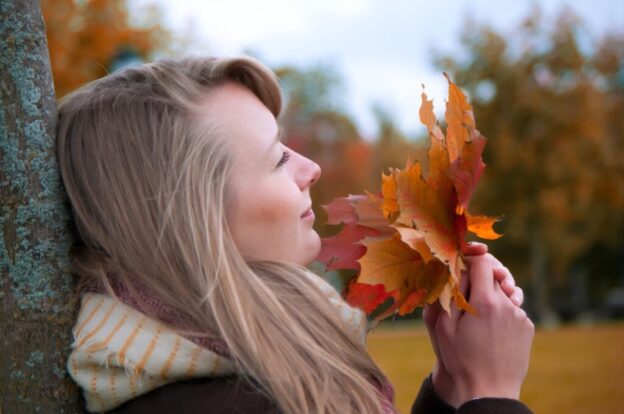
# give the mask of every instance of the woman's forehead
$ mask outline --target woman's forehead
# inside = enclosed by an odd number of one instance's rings
[[[258,99],[256,95],[244,86],[233,82],[227,82],[207,94],[205,98],[201,100],[197,116],[202,127],[214,129],[218,134],[223,136],[229,143],[233,145],[238,157],[243,157],[248,161],[252,159],[265,158],[279,142],[280,131],[274,116],[266,106]]]

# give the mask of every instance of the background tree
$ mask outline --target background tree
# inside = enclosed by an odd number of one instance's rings
[[[590,304],[582,293],[597,280],[615,279],[618,269],[600,269],[598,274],[592,264],[595,251],[611,250],[610,257],[620,255],[624,232],[624,121],[623,88],[624,38],[620,32],[595,41],[595,48],[582,48],[579,39],[591,39],[580,19],[564,10],[553,23],[546,21],[537,10],[507,37],[486,26],[476,28],[473,22],[468,22],[462,40],[465,58],[440,57],[436,60],[471,95],[478,126],[489,139],[484,156],[488,166],[475,198],[476,210],[492,214],[505,213],[505,237],[491,244],[494,251],[512,266],[519,278],[529,275],[531,308],[542,321],[552,310],[553,291],[559,291],[557,308],[581,311]],[[576,285],[576,295],[569,290]],[[569,302],[572,296],[578,303]]]
[[[426,153],[428,146],[428,142],[424,136],[416,140],[411,140],[398,128],[391,112],[379,104],[374,104],[372,109],[376,119],[378,127],[376,139],[371,143],[374,155],[372,174],[369,185],[366,189],[372,190],[381,188],[381,171],[387,173],[388,168],[404,168],[408,159],[413,162],[417,161],[426,165],[427,160]]]
[[[144,15],[141,21],[135,19],[131,22],[126,0],[42,0],[41,4],[45,22],[53,75],[57,96],[61,97],[84,83],[101,77],[112,71],[111,63],[125,53],[132,53],[146,61],[154,52],[166,46],[171,39],[169,32],[160,25],[159,9],[154,6],[144,10]]]
[[[54,123],[56,111],[43,21],[37,0],[3,0],[0,5],[0,196],[2,203],[0,218],[2,233],[0,240],[0,324],[1,330],[0,369],[0,411],[4,413],[79,413],[77,389],[68,378],[65,367],[75,316],[75,302],[71,300],[73,288],[71,279],[67,273],[67,252],[71,241],[67,227],[68,219],[54,152]]]

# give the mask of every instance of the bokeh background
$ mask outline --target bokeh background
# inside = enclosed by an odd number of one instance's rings
[[[370,0],[300,1],[84,0],[42,0],[57,96],[61,97],[80,85],[118,69],[161,57],[194,54],[226,55],[249,54],[270,65],[281,78],[287,105],[280,119],[289,146],[320,163],[324,174],[313,190],[318,233],[327,237],[339,229],[323,225],[325,215],[320,206],[336,197],[379,190],[381,172],[390,167],[403,167],[407,159],[422,160],[427,147],[426,132],[417,119],[423,85],[442,119],[446,90],[445,71],[470,96],[479,130],[489,139],[484,156],[487,167],[473,200],[471,211],[506,217],[496,228],[506,236],[489,244],[490,250],[510,268],[527,295],[524,307],[538,325],[530,372],[522,396],[537,413],[620,413],[624,404],[624,169],[624,2],[615,0],[526,2]],[[405,413],[434,360],[418,312],[409,318],[385,322],[370,335],[370,351],[396,385],[398,407]],[[328,274],[339,285],[348,275]]]

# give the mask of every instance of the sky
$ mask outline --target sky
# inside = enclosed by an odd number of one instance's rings
[[[545,0],[541,1],[507,0],[494,1],[478,0],[249,0],[130,0],[131,7],[138,11],[146,4],[160,3],[165,25],[176,33],[193,40],[184,53],[224,56],[239,55],[248,51],[270,66],[292,65],[307,67],[320,64],[331,66],[341,75],[344,85],[341,102],[346,112],[353,117],[364,136],[373,137],[376,131],[376,122],[371,109],[374,103],[380,105],[390,113],[401,130],[412,137],[424,133],[417,116],[423,84],[429,97],[433,98],[437,114],[442,113],[448,86],[440,71],[432,63],[432,52],[447,54],[459,50],[459,37],[467,18],[489,25],[503,33],[511,33],[534,6],[538,5],[547,18],[567,6],[587,23],[589,36],[596,37],[608,30],[624,30],[624,0]]]

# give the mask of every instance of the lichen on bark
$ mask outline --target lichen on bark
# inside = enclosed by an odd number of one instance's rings
[[[68,251],[71,241],[68,225],[68,210],[61,184],[54,149],[56,109],[44,26],[38,0],[1,0],[0,5],[0,195],[2,202],[0,213],[0,299],[2,303],[0,310],[1,343],[0,362],[0,413],[69,413],[80,412],[78,393],[65,371],[76,305],[73,282],[68,273]]]

